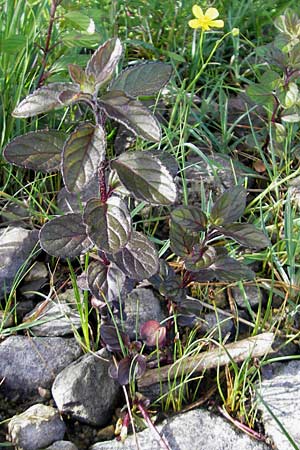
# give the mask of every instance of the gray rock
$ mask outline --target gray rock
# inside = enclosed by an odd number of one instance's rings
[[[204,317],[204,321],[201,321],[201,331],[210,334],[214,338],[218,338],[220,331],[222,339],[228,334],[233,334],[235,329],[233,319],[227,316],[220,313],[216,314],[213,312],[211,313],[207,313]]]
[[[140,325],[149,320],[155,320],[159,322],[165,319],[166,315],[164,314],[160,300],[151,289],[141,288],[135,288],[128,296],[125,302],[126,321],[122,321],[118,320],[119,325],[121,322],[122,329],[128,334],[131,339],[136,339],[139,335],[139,329]]]
[[[31,327],[32,332],[37,336],[63,336],[73,334],[73,329],[79,329],[81,326],[81,322],[79,314],[76,310],[70,307],[65,301],[66,296],[59,296],[57,300],[49,300],[42,309],[41,305],[45,304],[46,301],[38,303],[34,309],[30,313],[25,316],[24,321],[28,321],[32,317],[37,317],[39,322],[44,322]],[[73,290],[71,290],[73,294],[73,304],[74,302],[74,295]],[[41,308],[41,312],[37,313]]]
[[[45,449],[46,450],[78,450],[78,448],[76,446],[76,445],[69,441],[64,441],[60,440],[62,441],[57,441],[50,446]]]
[[[38,240],[38,233],[35,229],[34,231],[25,229],[20,227],[8,227],[0,230],[0,296],[3,296],[7,292],[9,292],[13,284],[14,279],[19,269],[23,265],[30,255]]]
[[[105,425],[109,421],[120,392],[120,387],[108,374],[108,368],[110,363],[107,357],[107,352],[103,350],[94,354],[87,354],[61,371],[57,376],[52,387],[52,394],[57,406],[61,412],[69,415],[81,422],[97,426]]]
[[[258,407],[262,412],[262,417],[266,434],[270,436],[279,450],[289,450],[294,449],[275,419],[272,415],[273,414],[289,434],[296,444],[300,449],[300,429],[299,425],[300,421],[300,362],[295,360],[287,363],[274,364],[270,366],[268,371],[263,371],[263,379],[261,385],[260,395]]]
[[[237,432],[230,424],[219,417],[215,416],[204,410],[199,409],[184,414],[180,414],[156,427],[164,437],[172,450],[269,450],[268,446],[251,439],[248,435]],[[115,450],[119,449],[126,450],[135,450],[136,446],[133,436],[129,436],[124,444],[115,440],[107,442],[94,444],[89,450]],[[162,448],[152,430],[147,429],[142,432],[137,434],[141,450],[159,450]]]
[[[36,296],[36,292],[39,292],[42,287],[47,283],[48,279],[48,271],[46,266],[43,262],[36,261],[27,276],[25,277],[19,290],[20,294],[21,294],[28,299],[32,299]]]
[[[50,445],[55,441],[62,439],[65,433],[66,427],[58,412],[55,408],[41,404],[35,404],[21,414],[13,417],[8,424],[8,435],[11,442],[16,446],[16,450],[37,450]]]
[[[81,350],[75,339],[69,339],[56,337],[44,338],[38,337],[10,336],[0,344],[0,379],[4,381],[1,387],[2,391],[7,397],[12,398],[18,397],[22,399],[38,397],[38,387],[50,388],[55,377],[58,373],[82,354]]]
[[[254,285],[254,286],[249,285],[251,286],[244,286],[243,290],[241,290],[238,286],[231,288],[232,295],[234,299],[238,306],[239,307],[243,309],[247,309],[247,301],[248,301],[251,307],[255,307],[259,305],[263,300],[263,294],[260,288]]]

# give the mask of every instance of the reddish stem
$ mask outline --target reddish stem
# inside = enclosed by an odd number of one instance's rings
[[[163,436],[160,435],[157,429],[153,423],[152,422],[147,410],[146,410],[142,404],[138,402],[137,405],[137,406],[143,417],[149,427],[158,437],[162,447],[166,450],[171,450],[168,444],[163,437]]]
[[[107,161],[105,160],[100,163],[98,174],[99,176],[99,182],[100,198],[103,203],[106,203],[108,197],[107,186],[106,188],[105,170],[107,166]]]
[[[47,61],[48,55],[51,50],[50,45],[55,17],[56,12],[57,8],[61,2],[61,0],[52,0],[50,11],[50,18],[47,33],[45,45],[43,49],[43,56],[41,64],[42,67],[40,75],[37,84],[37,88],[41,87],[46,79],[45,72]]]

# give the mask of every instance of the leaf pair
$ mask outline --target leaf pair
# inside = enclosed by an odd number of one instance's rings
[[[214,246],[211,241],[222,236],[236,241],[241,245],[256,249],[260,249],[269,245],[269,240],[261,231],[256,229],[252,224],[242,223],[235,223],[242,215],[246,205],[246,192],[241,186],[237,186],[224,192],[212,207],[209,220],[200,208],[184,207],[177,208],[171,213],[170,234],[170,245],[173,252],[182,257],[187,271],[192,273],[192,281],[208,281],[216,278],[223,281],[234,281],[245,278],[251,278],[255,276],[254,272],[239,262],[228,256],[226,249]]]

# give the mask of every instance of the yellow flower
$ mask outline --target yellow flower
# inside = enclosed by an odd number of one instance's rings
[[[207,9],[207,10],[204,15],[202,8],[197,5],[194,5],[192,9],[193,14],[196,18],[189,21],[189,26],[194,29],[201,28],[205,31],[211,30],[209,29],[212,28],[223,28],[224,24],[223,20],[215,20],[219,15],[219,13],[217,9],[212,7]]]

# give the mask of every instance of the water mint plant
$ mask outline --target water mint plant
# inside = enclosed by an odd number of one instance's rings
[[[171,75],[171,66],[160,62],[136,64],[121,72],[117,78],[113,77],[123,50],[120,40],[116,38],[109,40],[97,49],[88,62],[85,70],[74,64],[69,65],[69,72],[72,82],[55,82],[41,87],[23,99],[13,112],[14,117],[27,118],[79,103],[92,113],[93,120],[80,123],[69,136],[58,130],[41,130],[30,132],[11,141],[4,150],[4,157],[13,164],[44,172],[54,172],[61,171],[66,191],[86,198],[82,212],[73,212],[55,217],[42,227],[39,234],[40,246],[51,255],[64,258],[73,258],[93,250],[94,258],[88,267],[87,276],[88,286],[94,297],[112,302],[123,292],[127,277],[138,281],[152,276],[158,269],[158,259],[155,247],[142,233],[134,231],[129,210],[122,192],[126,191],[127,195],[154,205],[171,205],[176,199],[176,186],[170,173],[158,158],[149,153],[140,151],[128,152],[109,160],[107,156],[106,121],[110,119],[122,124],[137,136],[150,141],[159,142],[161,135],[160,125],[154,115],[137,97],[154,95],[167,83]],[[98,194],[90,195],[87,188],[92,179],[96,182]]]

